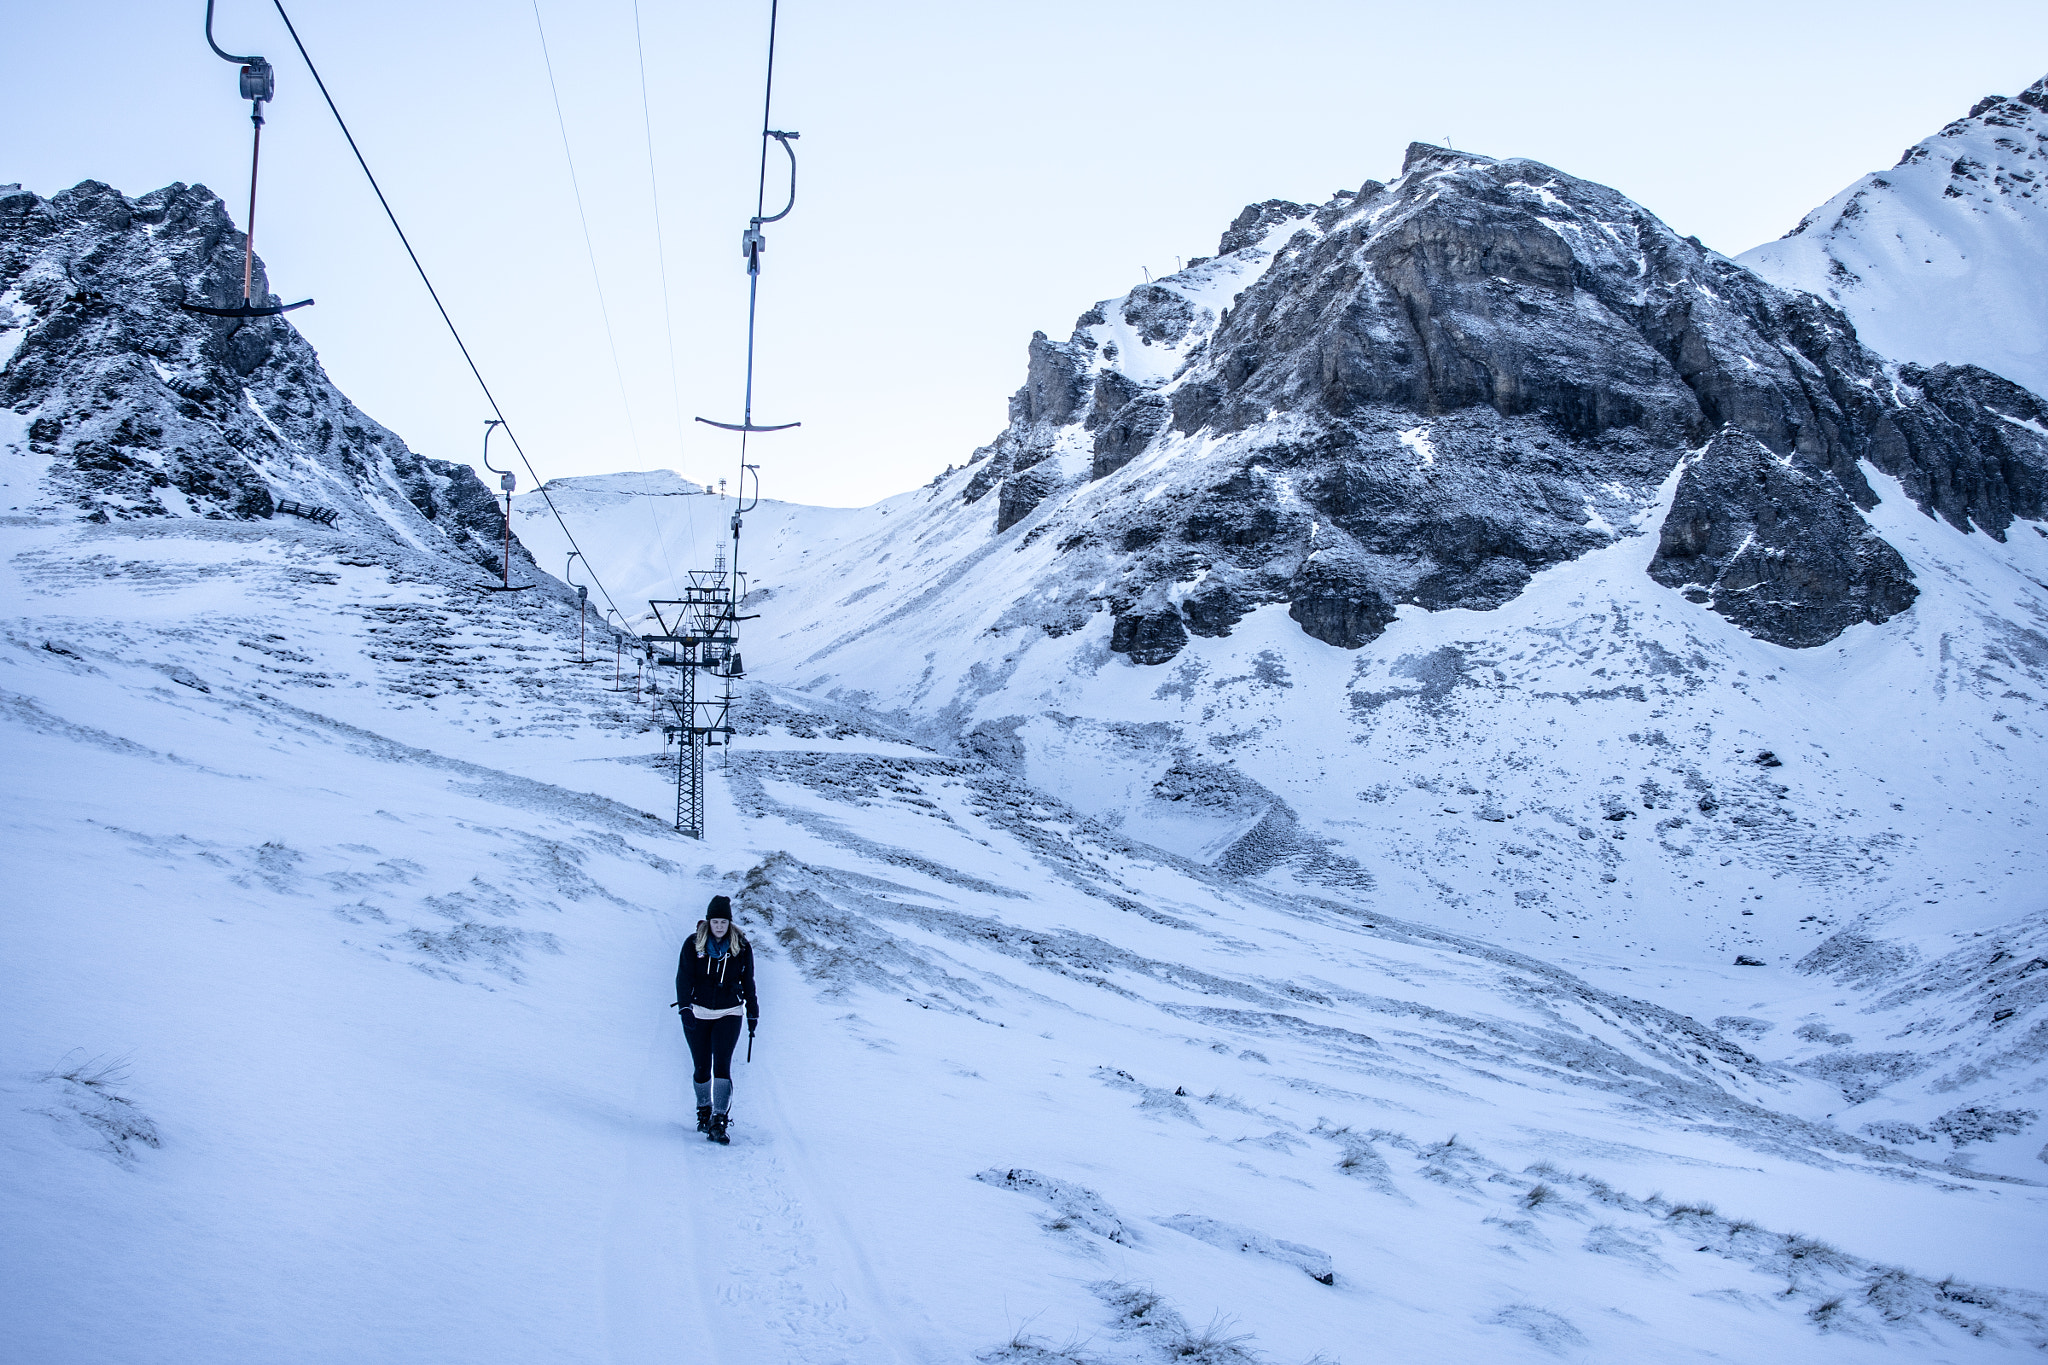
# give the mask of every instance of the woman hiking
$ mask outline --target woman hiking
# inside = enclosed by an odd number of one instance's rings
[[[693,1061],[697,1127],[713,1143],[728,1144],[728,1115],[732,1086],[730,1066],[744,1016],[750,1038],[758,1024],[759,1008],[751,946],[732,920],[730,898],[719,894],[711,898],[705,917],[682,947],[677,974],[677,1004]]]

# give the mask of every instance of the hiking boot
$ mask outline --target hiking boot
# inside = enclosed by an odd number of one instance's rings
[[[715,1114],[710,1117],[707,1133],[707,1140],[724,1145],[729,1145],[728,1127],[729,1117],[725,1114]]]
[[[712,1110],[710,1105],[699,1105],[696,1109],[696,1130],[702,1133],[708,1133],[710,1129]]]

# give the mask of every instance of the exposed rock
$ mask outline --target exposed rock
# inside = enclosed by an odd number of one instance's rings
[[[997,533],[1005,531],[1032,512],[1056,485],[1055,477],[1041,467],[1031,467],[1012,474],[1003,480],[998,498]]]
[[[1926,425],[1908,424],[1903,435],[1915,445],[1914,458],[1896,469],[1909,495],[1959,528],[1972,524],[2002,542],[2014,518],[2040,521],[2048,517],[2048,444],[2039,433],[2048,432],[2048,400],[1998,375],[1976,367],[1940,365],[1929,368],[1901,364],[1898,371],[1901,382],[1921,392]]]
[[[1368,573],[1350,572],[1312,560],[1305,568],[1289,608],[1289,615],[1310,635],[1326,643],[1349,649],[1357,648],[1377,637],[1396,616],[1394,608],[1373,584]]]
[[[1192,634],[1210,637],[1226,636],[1248,610],[1248,604],[1240,598],[1228,578],[1212,573],[1182,600],[1181,609],[1188,629]]]
[[[1153,436],[1166,425],[1170,413],[1166,400],[1156,394],[1144,393],[1127,403],[1095,433],[1090,477],[1100,479],[1121,468],[1148,446]]]
[[[1102,372],[1097,378],[1091,406],[1083,425],[1085,430],[1093,432],[1124,408],[1130,401],[1146,390],[1118,371],[1111,369]],[[1097,315],[1098,324],[1102,319]]]
[[[1172,659],[1186,643],[1188,635],[1179,613],[1170,608],[1148,611],[1136,611],[1118,615],[1114,620],[1110,649],[1115,652],[1128,654],[1134,663],[1148,665],[1162,664]]]
[[[1781,459],[1752,437],[1725,430],[1685,469],[1661,532],[1658,551],[1648,570],[1653,579],[1720,613],[1756,637],[1796,648],[1825,644],[1853,623],[1881,623],[1909,607],[1917,596],[1908,567],[1895,549],[1871,532],[1839,483],[1825,470],[1802,467],[1792,456]]]
[[[1148,622],[1189,582],[1182,625],[1197,634],[1225,634],[1253,607],[1278,602],[1315,638],[1353,649],[1377,637],[1401,605],[1489,610],[1519,595],[1535,573],[1638,531],[1672,468],[1711,444],[1688,468],[1652,574],[1767,641],[1808,646],[1905,610],[1915,595],[1904,561],[1862,521],[1877,500],[1864,466],[1891,474],[1920,506],[1960,530],[2002,535],[2013,519],[2048,515],[2048,417],[2039,398],[1980,369],[1892,367],[1860,345],[1844,316],[1816,298],[1779,289],[1667,227],[1618,193],[1538,164],[1412,145],[1400,178],[1312,208],[1277,200],[1249,207],[1225,234],[1220,255],[1084,312],[1069,343],[1032,340],[1030,380],[965,493],[971,499],[1057,455],[1059,477],[1021,483],[998,507],[998,527],[1044,507],[1047,530],[1089,562],[1036,607],[1049,629],[1107,605],[1136,639],[1129,603],[1150,602]],[[1163,650],[1176,636],[1152,623],[1144,639]],[[1149,453],[1144,488],[1123,471]]]
[[[336,509],[339,533],[450,553],[490,569],[499,564],[505,528],[497,501],[465,464],[423,458],[348,402],[327,380],[312,349],[286,318],[222,319],[182,311],[180,301],[239,302],[243,243],[221,201],[202,186],[173,185],[133,200],[89,180],[46,201],[27,191],[0,195],[0,294],[16,300],[0,323],[0,350],[17,327],[22,333],[0,377],[0,405],[27,417],[26,454],[43,462],[39,511],[107,520],[173,516],[236,520],[266,519],[284,499]],[[257,264],[255,293],[269,297],[261,263]]]
[[[1314,210],[1309,206],[1272,198],[1259,204],[1248,205],[1222,234],[1217,252],[1220,257],[1257,244],[1275,224],[1309,216]]]
[[[1042,332],[1034,333],[1030,345],[1028,379],[1023,393],[1027,401],[1025,416],[1029,422],[1057,428],[1072,420],[1091,383],[1086,354],[1076,344],[1052,342]]]
[[[1185,296],[1162,285],[1148,283],[1131,290],[1121,310],[1125,322],[1136,331],[1145,343],[1171,347],[1183,341],[1195,321],[1197,310]]]

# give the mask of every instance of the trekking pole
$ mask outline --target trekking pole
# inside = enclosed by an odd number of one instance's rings
[[[751,1062],[751,1053],[754,1037],[755,1024],[750,1020],[748,1034],[748,1040],[746,1060],[749,1065]]]

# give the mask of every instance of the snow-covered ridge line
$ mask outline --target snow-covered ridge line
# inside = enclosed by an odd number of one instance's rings
[[[5,511],[22,516],[116,520],[151,518],[263,521],[286,501],[331,510],[336,538],[400,545],[470,565],[476,578],[501,563],[503,522],[495,501],[466,463],[423,458],[341,396],[288,318],[218,319],[180,310],[185,299],[240,294],[241,239],[220,200],[200,186],[173,185],[133,200],[89,180],[48,200],[21,190],[0,194],[0,407],[21,431],[0,431],[9,477]],[[516,568],[532,568],[515,545]],[[267,289],[258,261],[256,293]]]
[[[1814,292],[1845,310],[1865,344],[1886,355],[1925,365],[1944,363],[1979,365],[2040,394],[2048,394],[2048,183],[2048,76],[2014,97],[1986,96],[1964,116],[1906,151],[1892,169],[1866,175],[1811,212],[1782,239],[1743,252],[1737,259],[1777,285]]]

